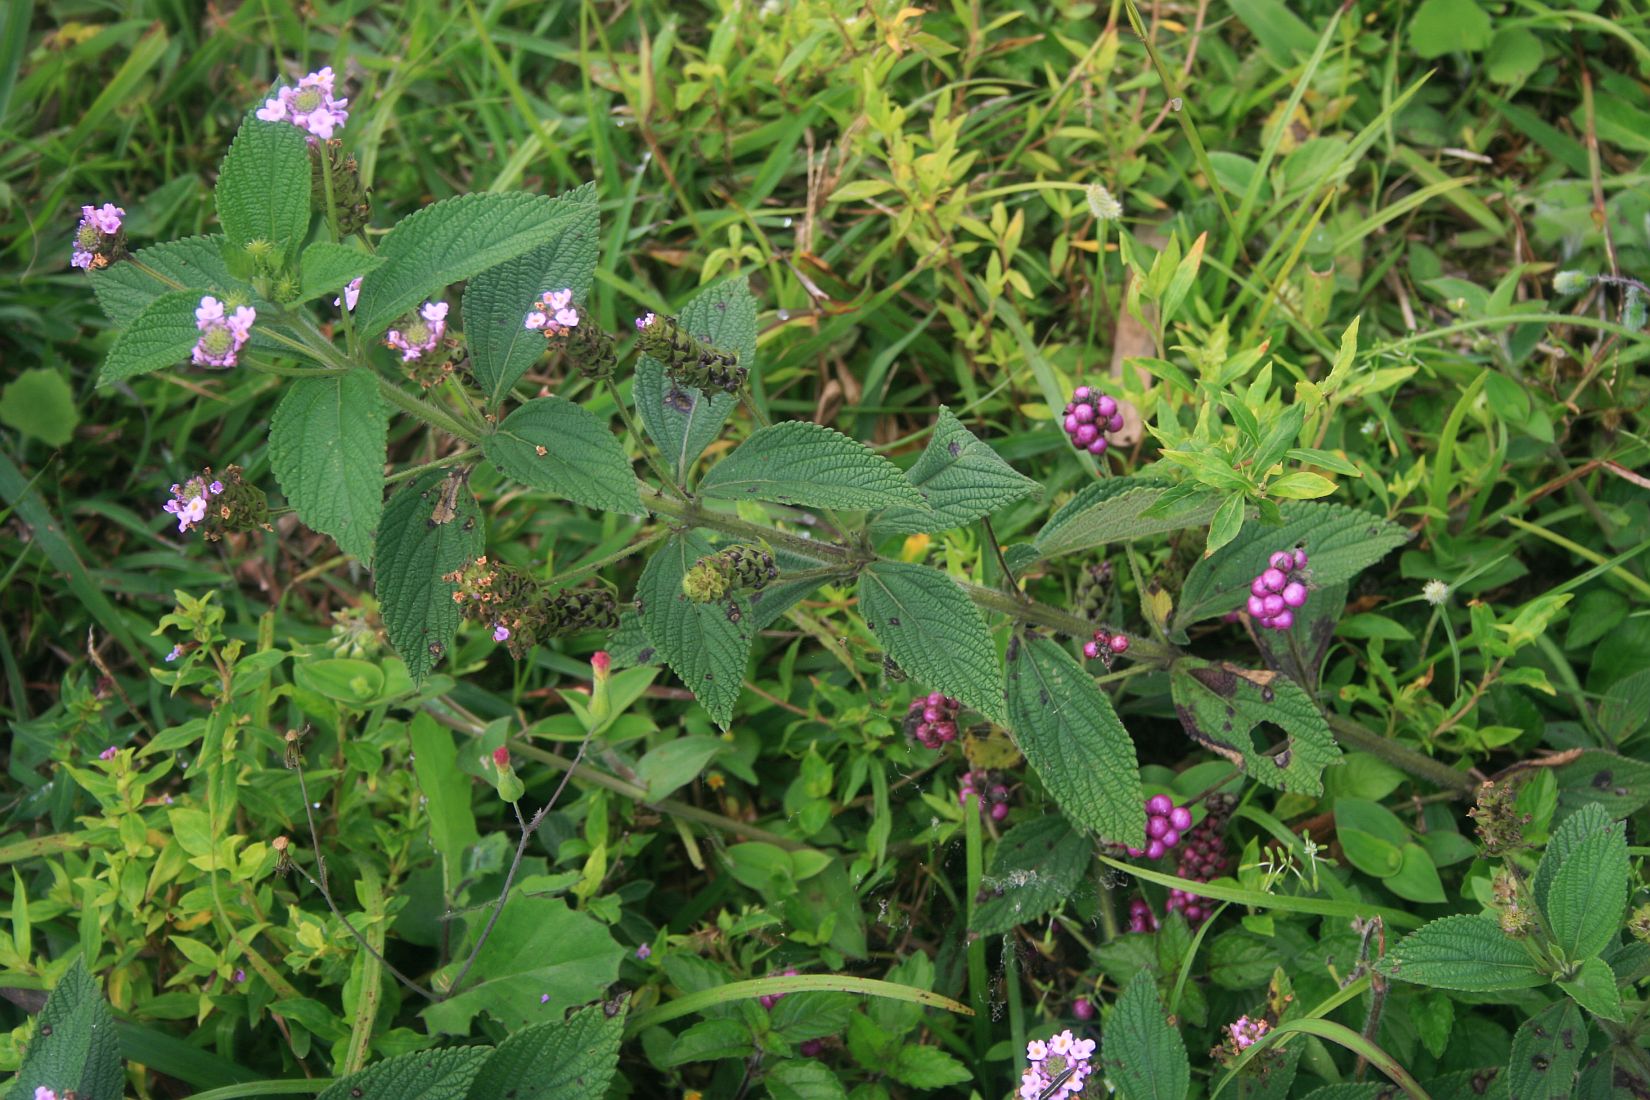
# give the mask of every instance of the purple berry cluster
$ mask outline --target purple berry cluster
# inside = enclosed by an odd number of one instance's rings
[[[1094,632],[1092,640],[1084,644],[1083,649],[1084,656],[1090,660],[1103,659],[1109,664],[1112,657],[1126,652],[1130,644],[1128,637],[1121,632],[1113,634],[1102,628]]]
[[[1308,565],[1308,557],[1303,548],[1273,552],[1266,568],[1251,583],[1247,610],[1260,627],[1278,630],[1289,630],[1294,623],[1294,610],[1303,606],[1308,597],[1308,589],[1298,576]]]
[[[969,795],[978,796],[982,816],[999,822],[1005,819],[1009,812],[1010,790],[1001,783],[992,783],[986,771],[968,771],[962,776],[958,799],[960,805],[966,807]]]
[[[1199,882],[1208,882],[1229,872],[1231,864],[1223,834],[1235,803],[1230,795],[1213,794],[1206,800],[1207,816],[1186,837],[1178,858],[1176,874],[1181,878]],[[1165,909],[1181,912],[1192,928],[1196,928],[1213,913],[1208,900],[1194,893],[1172,888]]]
[[[1096,394],[1089,386],[1079,386],[1073,392],[1072,399],[1063,410],[1063,427],[1075,447],[1097,456],[1103,454],[1108,445],[1103,433],[1121,431],[1124,422],[1117,403],[1110,395]]]
[[[780,993],[778,994],[763,994],[758,998],[764,1009],[770,1009],[787,994]],[[800,972],[795,968],[786,968],[777,976],[797,976]]]
[[[1127,849],[1129,855],[1136,858],[1143,857],[1155,860],[1161,857],[1180,843],[1182,833],[1191,827],[1192,821],[1191,811],[1183,806],[1176,806],[1170,796],[1161,793],[1146,800],[1145,807],[1147,815],[1146,832],[1148,840],[1147,847],[1143,849],[1131,847]]]
[[[1143,933],[1157,932],[1159,926],[1159,922],[1149,903],[1143,899],[1137,897],[1130,900],[1128,928],[1130,932]]]
[[[958,734],[957,719],[960,713],[961,703],[936,691],[924,696],[920,696],[912,701],[905,719],[906,732],[926,748],[939,749],[956,738]]]

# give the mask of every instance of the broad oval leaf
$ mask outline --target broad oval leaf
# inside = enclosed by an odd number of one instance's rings
[[[318,1095],[317,1100],[464,1100],[483,1065],[493,1053],[493,1047],[471,1046],[413,1052],[385,1059],[338,1080]]]
[[[760,429],[708,472],[699,485],[704,496],[732,500],[747,499],[820,508],[874,509],[902,505],[921,508],[922,498],[898,467],[863,444],[829,428],[807,421],[786,421]]]
[[[622,1010],[609,1016],[602,1005],[593,1005],[580,1010],[565,1021],[558,1019],[533,1025],[507,1036],[482,1066],[468,1093],[470,1100],[497,1100],[506,1096],[515,1100],[559,1100],[566,1097],[604,1097],[617,1065],[625,1015]]]
[[[1034,921],[1068,898],[1082,881],[1092,858],[1091,840],[1075,830],[1059,815],[1046,815],[1009,828],[997,844],[985,882],[993,895],[977,907],[969,922],[970,931],[985,935],[998,935],[1011,930],[1017,925]]]
[[[1116,1083],[1121,1100],[1184,1100],[1190,1085],[1189,1057],[1178,1029],[1170,1025],[1157,991],[1155,978],[1151,970],[1141,970],[1131,979],[1119,997],[1105,1030],[1100,1058],[1106,1074]]]
[[[1491,992],[1532,988],[1548,983],[1548,975],[1539,968],[1525,942],[1507,937],[1496,920],[1475,914],[1461,914],[1434,920],[1400,940],[1376,966],[1386,976],[1421,985],[1470,992]]]
[[[1041,485],[1010,467],[991,447],[973,435],[949,409],[941,405],[933,434],[918,461],[905,474],[924,499],[923,508],[896,506],[881,513],[872,523],[873,532],[880,535],[944,531],[970,523],[1026,496],[1041,493]]]
[[[1578,1008],[1567,999],[1561,999],[1525,1021],[1514,1035],[1508,1066],[1508,1094],[1518,1100],[1569,1100],[1575,1094],[1575,1077],[1589,1045],[1588,1027]]]
[[[191,352],[200,335],[193,311],[200,305],[201,293],[191,290],[166,294],[153,298],[119,334],[104,361],[99,377],[100,386],[130,377],[173,366],[190,358]]]
[[[115,1023],[96,980],[88,972],[83,958],[78,956],[53,989],[35,1021],[35,1033],[28,1042],[22,1064],[5,1100],[33,1100],[35,1087],[48,1084],[60,1097],[71,1090],[84,1100],[120,1100],[124,1095],[124,1075]]]
[[[525,484],[599,510],[632,514],[642,513],[631,463],[617,437],[600,419],[580,405],[555,396],[534,399],[512,412],[481,444],[485,456],[506,475]]]
[[[402,220],[385,236],[377,251],[384,264],[365,276],[355,316],[358,330],[366,339],[378,336],[402,315],[442,293],[450,284],[469,278],[519,256],[554,238],[576,214],[575,206],[549,197],[520,192],[473,193],[437,202]]]
[[[271,467],[284,492],[306,525],[332,536],[341,548],[366,564],[372,561],[376,533],[383,506],[388,420],[375,375],[359,369],[320,377],[301,378],[290,384],[272,419],[269,440]]]
[[[220,298],[233,289],[250,296],[250,287],[230,275],[223,257],[224,236],[210,235],[184,238],[138,250],[130,258],[136,262],[115,263],[87,274],[102,309],[116,327],[125,328],[155,299],[182,288],[196,290],[195,300],[208,291],[217,291]]]
[[[1046,558],[1205,524],[1211,519],[1221,500],[1214,494],[1191,495],[1166,508],[1167,515],[1147,514],[1175,488],[1165,483],[1123,477],[1098,480],[1087,486],[1054,514],[1033,542],[1040,556]]]
[[[471,368],[487,404],[498,405],[524,373],[546,352],[544,334],[526,329],[523,323],[532,303],[546,290],[572,289],[576,303],[585,301],[590,293],[598,260],[597,252],[599,215],[594,184],[587,184],[555,198],[554,202],[568,211],[561,228],[551,238],[515,260],[483,271],[468,282],[463,296],[463,322]]]
[[[462,475],[436,470],[424,474],[396,493],[385,506],[379,529],[375,567],[375,588],[389,637],[416,682],[421,682],[444,658],[462,617],[453,597],[455,586],[442,578],[481,556],[486,544],[481,512]]]
[[[1105,693],[1067,651],[1051,638],[1019,636],[1009,647],[1007,666],[1008,723],[1015,741],[1067,819],[1111,841],[1137,847],[1144,846],[1145,811],[1134,746]]]
[[[1295,682],[1274,672],[1246,669],[1230,663],[1213,663],[1187,657],[1177,660],[1171,668],[1171,691],[1177,714],[1188,735],[1265,784],[1283,790],[1315,795],[1322,793],[1322,770],[1340,758],[1341,752],[1323,716],[1310,696]],[[1262,752],[1255,747],[1249,732],[1264,722],[1277,726],[1288,735],[1276,752]]]
[[[1544,893],[1543,910],[1554,939],[1570,960],[1596,957],[1619,934],[1629,886],[1629,862],[1624,825],[1608,820],[1582,838],[1565,857]]]
[[[737,395],[719,393],[709,398],[698,390],[678,388],[658,361],[644,355],[637,363],[633,384],[633,399],[646,430],[664,456],[667,465],[678,479],[685,479],[694,462],[717,436],[738,401]],[[692,334],[737,356],[740,363],[754,372],[756,368],[757,307],[743,276],[704,289],[679,312],[680,323]]]
[[[1000,722],[1003,717],[1002,672],[995,647],[981,613],[949,576],[928,566],[878,560],[861,571],[857,587],[860,609],[867,625],[899,667],[926,687],[957,699],[978,712]]]
[[[229,246],[240,249],[257,240],[273,246],[286,265],[296,256],[308,232],[310,215],[311,169],[306,135],[299,128],[285,123],[265,122],[249,116],[243,121],[223,161],[214,191],[217,213]]]

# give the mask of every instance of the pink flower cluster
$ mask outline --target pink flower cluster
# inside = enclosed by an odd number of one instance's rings
[[[82,205],[82,217],[78,225],[73,242],[71,266],[87,270],[102,265],[97,262],[101,256],[105,258],[121,229],[124,210],[108,202],[99,207]]]
[[[1104,453],[1108,445],[1103,433],[1120,431],[1125,424],[1116,400],[1108,395],[1096,394],[1089,386],[1079,386],[1073,392],[1072,400],[1063,409],[1063,428],[1077,448],[1097,456]]]
[[[1252,1018],[1245,1016],[1226,1026],[1233,1046],[1237,1051],[1241,1051],[1255,1044],[1272,1029],[1264,1018]]]
[[[1308,589],[1297,576],[1308,565],[1308,557],[1303,548],[1281,550],[1271,554],[1268,567],[1255,577],[1250,586],[1251,595],[1247,602],[1247,611],[1261,627],[1278,630],[1290,630],[1294,621],[1294,610],[1303,606],[1308,597]]]
[[[165,503],[162,510],[178,518],[178,531],[184,534],[206,519],[208,498],[222,494],[224,487],[221,481],[215,480],[208,482],[204,476],[196,476],[181,484],[172,484],[170,491],[173,497]]]
[[[1126,652],[1130,644],[1128,637],[1121,632],[1113,634],[1102,628],[1094,632],[1092,640],[1084,644],[1083,651],[1085,658],[1091,660],[1104,658],[1109,666],[1112,657]]]
[[[970,796],[976,796],[979,801],[981,815],[999,823],[1008,816],[1010,792],[1006,786],[1000,783],[991,783],[987,771],[969,771],[962,776],[958,799],[960,805],[966,807]]]
[[[249,338],[256,314],[251,306],[238,306],[232,314],[226,314],[225,304],[208,294],[202,298],[195,312],[197,326],[201,334],[192,352],[192,361],[197,364],[221,367],[236,366],[238,352]]]
[[[635,319],[634,325],[638,331],[642,331],[652,326],[657,319],[656,314],[649,312]]]
[[[541,331],[548,337],[557,335],[567,329],[575,327],[579,324],[579,314],[572,304],[572,289],[564,289],[557,291],[545,291],[525,318],[524,327],[530,330]]]
[[[336,129],[344,125],[348,118],[347,106],[349,101],[335,97],[335,76],[330,66],[302,77],[296,87],[284,87],[277,90],[255,114],[262,121],[290,123],[323,140],[330,139]]]
[[[1191,811],[1183,806],[1176,806],[1169,795],[1159,794],[1148,798],[1145,804],[1147,814],[1146,833],[1148,840],[1147,847],[1143,849],[1130,847],[1126,850],[1131,857],[1157,859],[1179,844],[1182,832],[1190,828],[1192,821]]]
[[[341,307],[352,312],[356,307],[360,294],[363,277],[359,276],[349,282],[343,289],[341,298],[334,298],[334,307]]]
[[[1020,1100],[1069,1100],[1080,1092],[1094,1069],[1091,1060],[1097,1048],[1093,1040],[1075,1038],[1069,1029],[1055,1035],[1046,1043],[1040,1040],[1031,1040],[1027,1046],[1028,1067],[1023,1074],[1017,1095]]]
[[[445,302],[431,302],[427,301],[413,320],[400,329],[390,329],[383,338],[386,345],[401,352],[403,361],[414,361],[436,348],[445,333],[449,305]]]
[[[932,749],[940,749],[947,743],[956,739],[958,732],[957,720],[961,706],[960,702],[936,691],[924,696],[920,696],[913,700],[904,721],[906,732],[925,747]]]

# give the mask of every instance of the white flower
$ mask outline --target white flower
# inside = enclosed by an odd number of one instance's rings
[[[1448,600],[1452,591],[1451,586],[1439,579],[1433,579],[1426,582],[1422,589],[1423,598],[1430,604],[1434,606],[1440,606]]]
[[[1122,205],[1103,184],[1093,183],[1086,188],[1086,198],[1090,211],[1097,220],[1104,221],[1115,220],[1121,217],[1123,213]]]
[[[1027,1050],[1027,1059],[1032,1062],[1042,1062],[1048,1058],[1048,1045],[1039,1040],[1033,1040],[1028,1043]]]

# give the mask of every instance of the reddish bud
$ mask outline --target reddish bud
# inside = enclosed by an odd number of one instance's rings
[[[508,748],[502,745],[493,751],[492,756],[493,762],[498,768],[503,769],[510,766],[510,757]]]

